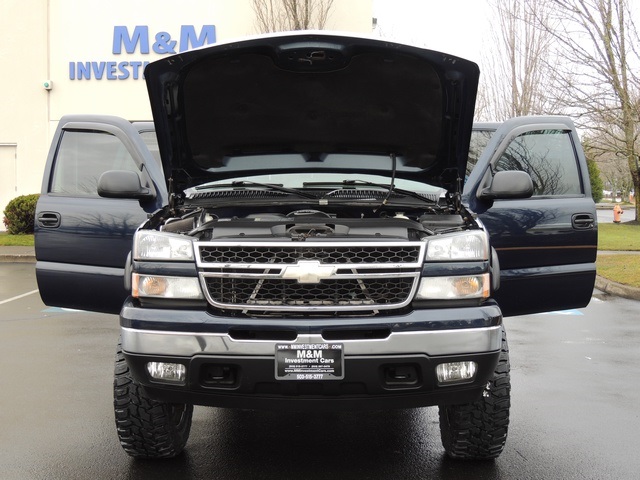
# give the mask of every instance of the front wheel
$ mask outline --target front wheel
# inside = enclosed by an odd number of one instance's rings
[[[495,370],[484,391],[482,397],[478,401],[467,404],[439,406],[439,413],[441,438],[444,449],[448,456],[455,459],[474,460],[480,460],[497,458],[503,450],[506,440],[509,421],[510,397],[510,372],[509,353],[506,334],[503,326],[502,331],[502,345],[498,363]]]
[[[173,404],[159,401],[149,398],[144,390],[132,377],[123,355],[120,342],[118,343],[115,362],[114,379],[114,407],[117,432],[121,446],[132,457],[152,459],[159,458],[172,458],[181,453],[188,439],[192,420],[193,406],[188,404]]]

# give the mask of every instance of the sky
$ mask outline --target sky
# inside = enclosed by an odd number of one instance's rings
[[[487,0],[373,0],[373,17],[378,19],[376,31],[381,37],[448,53],[480,63],[482,48],[487,48],[491,37],[490,7]]]

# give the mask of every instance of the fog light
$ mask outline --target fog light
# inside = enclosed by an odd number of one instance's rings
[[[186,367],[182,364],[158,362],[149,362],[147,365],[147,370],[151,377],[157,380],[176,383],[184,383],[186,378]]]
[[[439,364],[436,368],[437,381],[441,384],[446,384],[469,381],[473,379],[477,370],[477,362],[468,361],[466,362],[456,362]]]

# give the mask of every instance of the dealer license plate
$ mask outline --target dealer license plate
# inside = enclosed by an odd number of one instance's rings
[[[275,354],[275,374],[277,380],[340,380],[344,378],[344,355],[343,344],[328,343],[306,344],[277,344]]]

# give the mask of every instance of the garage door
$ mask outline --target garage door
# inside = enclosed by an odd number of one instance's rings
[[[0,144],[0,172],[3,172],[0,176],[0,208],[3,213],[8,202],[14,198],[15,198],[17,190],[16,177],[16,156],[17,146],[14,144]],[[4,231],[6,228],[3,222],[0,222],[0,230]]]

